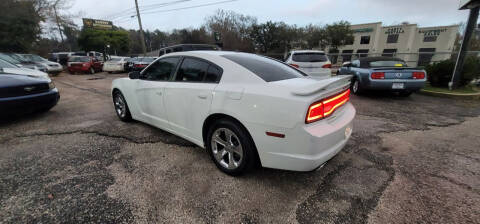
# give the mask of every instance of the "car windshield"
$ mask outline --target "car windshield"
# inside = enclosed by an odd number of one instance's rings
[[[90,61],[90,57],[72,57],[68,60],[71,62],[88,62]]]
[[[37,55],[25,54],[27,55],[22,55],[22,56],[30,61],[39,62],[43,62],[47,61],[47,60]]]
[[[1,59],[12,64],[19,64],[22,63],[18,60],[9,56],[9,55],[4,54],[0,54],[0,59]]]
[[[394,60],[384,60],[380,61],[373,61],[369,62],[370,67],[407,67],[406,63],[404,61]]]
[[[231,54],[227,55],[222,56],[244,67],[252,72],[267,82],[270,82],[303,77],[307,76],[306,74],[300,71],[295,69],[288,65],[282,62],[267,57],[259,56],[251,54]]]
[[[32,61],[20,55],[14,54],[9,54],[9,56],[21,62],[26,63],[32,62]]]
[[[12,64],[7,62],[8,61],[0,60],[0,68],[18,68],[18,67]]]
[[[294,53],[292,57],[292,60],[296,62],[325,62],[328,60],[327,56],[323,53],[311,52],[305,53]]]

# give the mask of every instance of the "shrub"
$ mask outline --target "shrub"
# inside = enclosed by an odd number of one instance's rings
[[[432,86],[439,87],[448,87],[448,84],[451,80],[455,65],[455,61],[450,59],[427,65],[425,68],[428,76],[428,80]],[[465,63],[463,69],[462,75],[462,79],[460,82],[461,86],[467,85],[472,80],[480,77],[480,59],[475,56],[470,56],[465,59]]]

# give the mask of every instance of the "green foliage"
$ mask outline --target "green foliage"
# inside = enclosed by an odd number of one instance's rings
[[[15,52],[27,52],[31,50],[33,44],[38,38],[41,33],[40,22],[44,20],[37,10],[35,1],[31,0],[17,1],[19,0],[0,0],[0,9],[2,9],[2,13],[0,13],[0,51]]]
[[[97,30],[95,29],[83,28],[78,39],[78,43],[81,48],[86,51],[96,51],[103,52],[106,46],[106,45],[110,45],[110,49],[116,50],[118,55],[128,53],[130,40],[128,32],[123,30]]]
[[[448,87],[448,84],[451,80],[452,76],[455,66],[455,61],[450,59],[425,66],[425,71],[426,69],[428,79],[431,85],[435,87]],[[470,56],[465,59],[465,63],[463,68],[462,77],[460,84],[462,86],[466,85],[472,80],[480,77],[480,59],[475,56]]]

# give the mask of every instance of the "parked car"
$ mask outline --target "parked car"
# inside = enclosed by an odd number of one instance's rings
[[[57,55],[58,59],[58,63],[59,63],[64,66],[67,66],[68,61],[70,57],[74,56],[75,53],[73,52],[58,52]]]
[[[10,116],[32,112],[41,111],[47,111],[56,105],[60,97],[59,93],[54,84],[50,79],[45,79],[36,77],[32,77],[28,75],[11,74],[0,68],[0,109],[0,117],[10,118]]]
[[[133,64],[133,71],[140,71],[142,70],[155,60],[157,59],[154,57],[139,57]]]
[[[77,72],[95,74],[93,73],[98,72],[102,71],[103,63],[103,62],[95,58],[92,58],[88,56],[72,56],[71,58],[70,56],[68,63],[67,68],[70,73],[73,74]]]
[[[1,59],[10,63],[18,66],[24,68],[39,70],[43,72],[46,72],[46,68],[45,67],[41,67],[34,63],[30,62],[27,61],[20,56],[12,53],[0,53],[0,59]]]
[[[130,58],[129,58],[126,60],[125,69],[126,72],[130,72],[133,71],[133,67],[134,63],[138,60],[138,57],[132,57]]]
[[[288,64],[314,77],[327,77],[331,76],[331,69],[332,65],[326,54],[322,51],[310,50],[296,50],[294,51],[290,51],[287,55],[285,61]]]
[[[14,74],[25,75],[42,78],[46,79],[50,79],[48,75],[48,74],[38,70],[31,69],[20,67],[16,65],[9,63],[8,62],[1,59],[0,60],[0,69],[2,69],[5,73]]]
[[[52,62],[44,58],[37,55],[31,54],[21,54],[22,57],[29,61],[31,61],[37,64],[37,65],[41,65],[45,67],[47,69],[47,73],[52,74],[57,74],[63,71],[63,68],[61,64],[54,62]]]
[[[218,46],[214,45],[204,44],[177,44],[179,45],[168,46],[170,47],[161,48],[159,51],[159,55],[157,56],[161,56],[169,53],[176,52],[192,51],[209,50],[214,50],[218,51],[221,50]]]
[[[360,93],[364,90],[387,90],[397,92],[402,96],[408,96],[424,87],[427,77],[425,70],[421,69],[408,67],[405,61],[397,58],[387,57],[365,57],[353,61],[344,63],[338,71],[338,75],[353,75],[351,89],[354,94]]]
[[[125,70],[126,65],[127,61],[128,58],[124,57],[111,57],[111,59],[104,63],[103,67],[103,71],[105,71],[109,73],[116,72],[124,72]]]
[[[161,57],[141,72],[131,72],[128,78],[115,79],[112,84],[112,93],[115,110],[121,121],[138,120],[152,125],[182,137],[206,149],[219,169],[230,175],[238,175],[255,166],[258,162],[264,167],[300,171],[310,171],[322,166],[342,149],[351,135],[355,109],[349,102],[350,90],[350,76],[334,77],[320,80],[314,79],[302,72],[282,62],[253,54],[221,51],[192,51],[173,53]]]

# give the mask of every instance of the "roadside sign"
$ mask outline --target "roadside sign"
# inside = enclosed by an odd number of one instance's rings
[[[113,29],[113,23],[110,21],[101,20],[93,19],[83,18],[83,23],[84,27],[96,29],[102,29],[109,30]]]

